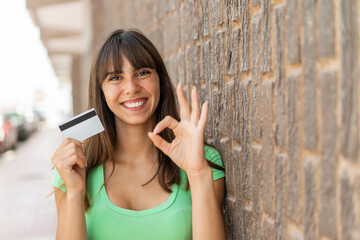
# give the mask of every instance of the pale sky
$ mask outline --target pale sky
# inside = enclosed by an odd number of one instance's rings
[[[46,106],[51,109],[61,110],[68,108],[71,103],[69,86],[63,86],[59,89],[59,83],[48,58],[47,53],[40,39],[39,30],[33,23],[31,18],[26,8],[25,0],[0,0],[0,101],[0,109],[9,106],[28,106],[32,105],[34,98],[34,93],[39,90],[44,92]]]

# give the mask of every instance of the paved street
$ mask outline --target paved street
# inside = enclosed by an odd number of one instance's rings
[[[42,128],[25,141],[20,143],[14,151],[9,151],[0,155],[0,239],[9,240],[42,240],[55,239],[56,219],[56,209],[53,195],[48,196],[52,191],[52,187],[50,183],[52,175],[52,168],[51,157],[53,152],[61,141],[61,136],[56,128]]]

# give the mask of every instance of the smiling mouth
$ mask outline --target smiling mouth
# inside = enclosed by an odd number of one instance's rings
[[[143,108],[146,104],[148,101],[148,99],[144,98],[142,99],[137,100],[139,101],[131,101],[131,102],[129,101],[121,103],[121,105],[125,108],[129,110],[139,110]]]

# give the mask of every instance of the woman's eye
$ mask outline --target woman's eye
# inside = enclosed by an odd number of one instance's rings
[[[151,73],[149,72],[151,71],[145,70],[140,71],[137,75],[139,76],[143,76]]]
[[[109,81],[114,81],[122,79],[118,76],[113,76],[109,78]]]

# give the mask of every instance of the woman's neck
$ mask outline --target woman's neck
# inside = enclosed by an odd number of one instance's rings
[[[124,123],[115,121],[117,140],[116,153],[116,161],[120,163],[127,164],[134,166],[148,164],[154,164],[154,162],[157,158],[157,150],[150,139],[147,134],[148,132],[153,131],[155,124],[149,121],[150,122],[146,124],[136,125],[125,125]]]

